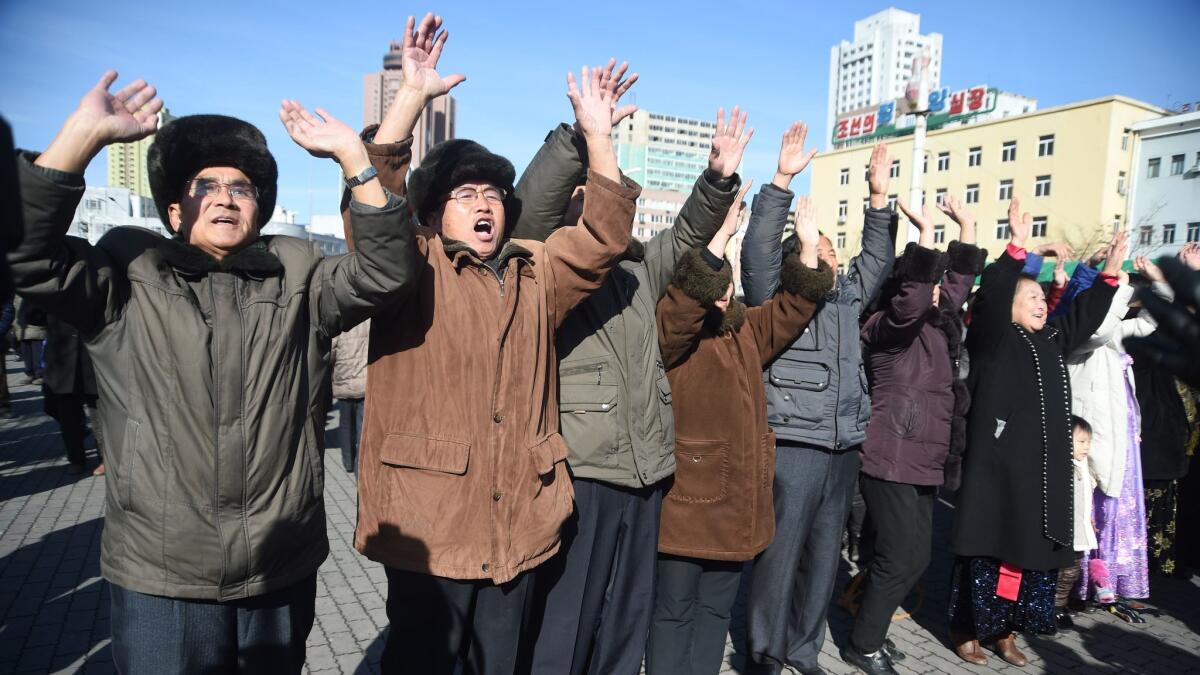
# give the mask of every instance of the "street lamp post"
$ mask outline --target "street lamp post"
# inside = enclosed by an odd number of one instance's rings
[[[909,201],[910,208],[920,210],[923,199],[923,164],[927,126],[927,117],[929,113],[929,88],[928,69],[931,59],[927,50],[923,50],[913,59],[913,75],[906,88],[906,98],[909,104],[911,114],[916,116],[913,138],[912,173]],[[914,224],[910,222],[907,229],[907,241],[916,241],[919,237],[919,232]]]

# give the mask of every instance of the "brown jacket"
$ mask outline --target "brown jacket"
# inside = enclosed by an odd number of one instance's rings
[[[579,225],[559,229],[544,242],[508,240],[500,250],[500,275],[483,264],[469,247],[419,227],[418,244],[423,261],[417,288],[408,300],[376,316],[371,329],[365,419],[360,451],[359,508],[355,545],[365,556],[391,567],[459,579],[489,579],[499,585],[540,564],[558,551],[561,525],[573,509],[573,491],[566,464],[567,448],[559,432],[555,332],[567,313],[596,289],[627,247],[639,188],[627,178],[622,185],[589,173],[585,208]],[[367,147],[386,187],[399,191],[405,176],[403,163],[388,160],[388,145]]]
[[[660,345],[674,397],[677,470],[663,503],[658,549],[662,553],[714,560],[747,561],[766,548],[774,536],[773,487],[775,460],[775,438],[767,423],[765,398],[761,376],[763,368],[803,330],[817,309],[816,303],[832,286],[832,273],[823,261],[816,271],[803,265],[796,254],[785,259],[779,294],[761,306],[747,309],[734,300],[726,317],[727,331],[715,325],[709,312],[714,300],[723,294],[730,280],[728,266],[715,272],[697,248],[682,257],[667,293],[657,308]],[[734,318],[744,311],[744,321]]]

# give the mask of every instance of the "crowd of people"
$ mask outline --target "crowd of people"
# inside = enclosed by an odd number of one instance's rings
[[[959,659],[985,665],[988,646],[1007,664],[1025,665],[1014,633],[1046,634],[1071,627],[1071,613],[1089,602],[1136,622],[1154,574],[1172,574],[1200,561],[1178,534],[1200,521],[1200,491],[1188,469],[1197,438],[1200,246],[1187,245],[1176,260],[1135,259],[1135,274],[1122,270],[1129,248],[1122,233],[1067,278],[1068,245],[1033,243],[1031,218],[1011,199],[1007,248],[988,266],[968,206],[950,197],[935,206],[897,204],[920,235],[896,256],[898,214],[888,203],[891,158],[882,143],[871,154],[861,253],[842,265],[808,197],[796,201],[789,185],[813,158],[802,122],[783,133],[776,174],[753,198],[740,255],[744,299],[737,296],[727,248],[742,225],[749,185],[736,172],[753,133],[744,110],[719,111],[708,163],[672,225],[644,243],[630,237],[640,187],[619,170],[611,130],[636,108],[619,102],[638,77],[613,61],[566,78],[574,122],[554,128],[519,179],[511,162],[470,139],[437,144],[410,172],[412,132],[425,105],[466,80],[436,71],[448,35],[434,15],[408,20],[403,46],[404,80],[382,122],[358,133],[323,110],[285,99],[278,114],[292,140],[315,157],[334,160],[347,180],[342,209],[350,253],[326,258],[307,241],[259,234],[275,207],[278,167],[259,128],[226,115],[185,115],[158,128],[158,92],[141,79],[111,93],[117,73],[104,73],[43,153],[16,152],[17,213],[6,216],[7,261],[21,309],[6,306],[30,383],[41,381],[75,471],[81,472],[88,408],[108,481],[100,568],[111,589],[112,654],[120,673],[300,672],[314,618],[317,569],[329,554],[323,496],[325,414],[336,397],[344,467],[358,479],[357,549],[387,572],[385,672],[505,674],[717,674],[735,606],[744,606],[743,673],[817,672],[852,499],[860,492],[867,521],[852,537],[861,594],[841,658],[867,674],[889,674],[905,656],[887,636],[894,614],[929,566],[938,495],[955,503],[948,631]],[[105,146],[155,135],[147,168],[158,214],[173,236],[117,227],[94,244],[66,235],[89,163]],[[935,248],[935,220],[945,215],[960,228],[944,252]],[[1049,289],[1036,281],[1045,257],[1057,258]]]

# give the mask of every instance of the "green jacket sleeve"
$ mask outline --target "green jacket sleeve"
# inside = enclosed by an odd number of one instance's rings
[[[735,175],[726,179],[712,178],[706,170],[697,180],[691,193],[681,208],[672,227],[657,233],[645,246],[645,258],[653,296],[658,300],[664,296],[679,259],[687,251],[693,248],[705,246],[720,227],[741,186],[740,176]]]
[[[543,144],[522,174],[515,188],[515,196],[520,206],[520,212],[511,228],[511,236],[515,238],[545,241],[560,224],[567,209],[576,186],[582,183],[585,176],[587,163],[586,147],[570,125],[561,124],[548,134]]]

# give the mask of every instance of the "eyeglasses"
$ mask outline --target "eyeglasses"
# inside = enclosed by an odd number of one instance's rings
[[[190,188],[190,197],[202,197],[219,194],[223,189],[228,191],[231,199],[249,201],[257,200],[259,193],[258,189],[253,185],[241,182],[235,183],[224,183],[209,179],[200,178],[187,181]]]
[[[492,186],[480,187],[463,186],[453,190],[450,194],[450,198],[456,201],[461,205],[471,205],[480,195],[487,201],[493,203],[500,203],[506,198],[506,190]]]

